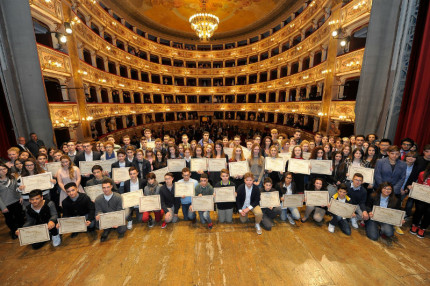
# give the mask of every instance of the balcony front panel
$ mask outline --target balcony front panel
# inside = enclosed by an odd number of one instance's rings
[[[80,119],[79,114],[78,107],[77,103],[49,103],[50,115],[53,127],[55,128],[64,127],[68,127],[76,125],[80,123]]]
[[[44,74],[67,76],[67,77],[71,76],[71,64],[69,56],[66,54],[45,46],[38,44],[37,45],[38,54],[41,68]]]

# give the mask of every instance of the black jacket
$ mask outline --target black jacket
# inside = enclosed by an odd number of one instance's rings
[[[373,208],[373,206],[380,206],[380,194],[376,192],[374,192],[368,197],[366,205],[366,208],[368,212],[372,212]],[[398,200],[394,195],[389,198],[388,205],[387,207],[390,208],[395,209],[399,209],[400,207],[400,200]]]
[[[129,179],[124,182],[124,193],[126,193],[130,192],[130,182],[131,180]],[[143,190],[147,183],[147,181],[142,179],[138,178],[139,188]]]
[[[181,204],[180,198],[175,196],[174,184],[173,183],[172,190],[170,192],[166,185],[163,185],[160,189],[161,208],[163,209],[164,213],[168,213],[168,208],[170,208],[174,207],[174,214],[178,214],[179,209]]]
[[[225,202],[221,203],[217,203],[217,209],[223,210],[230,209],[234,208],[235,203],[233,202]],[[222,186],[222,181],[217,182],[214,187],[214,188],[231,187],[231,186],[236,187],[234,183],[229,180],[229,184],[227,186],[223,185]]]
[[[63,200],[62,204],[63,210],[63,217],[70,217],[83,216],[88,215],[87,221],[91,221],[95,219],[95,205],[87,195],[83,193],[79,193],[79,195],[76,201],[73,201],[69,196]]]
[[[79,162],[81,161],[85,161],[85,152],[81,152],[77,154],[76,155],[74,159],[74,163],[78,168],[79,166]],[[93,151],[93,161],[100,160],[101,160],[101,153],[97,151]]]
[[[280,197],[280,198],[287,193],[287,189],[285,188],[284,187],[284,182],[280,181],[276,186],[275,189],[278,190]],[[297,185],[293,182],[291,182],[292,194],[298,194],[296,186]]]
[[[146,175],[151,172],[151,164],[148,160],[144,159],[143,158],[143,162],[139,163],[137,159],[135,157],[132,163],[138,170],[139,174],[138,175],[139,178],[147,180],[146,179]],[[140,167],[141,165],[141,169]]]
[[[24,227],[42,224],[48,223],[50,221],[54,222],[56,224],[57,222],[58,214],[54,203],[48,200],[45,200],[45,202],[41,209],[39,213],[38,213],[31,208],[31,204],[29,204],[26,208],[26,222],[24,225]]]
[[[238,187],[237,191],[237,195],[236,202],[238,210],[241,210],[244,204],[246,197],[246,193],[245,184],[243,183]],[[260,192],[259,188],[255,185],[253,183],[251,194],[250,205],[254,208],[259,205],[260,199]]]

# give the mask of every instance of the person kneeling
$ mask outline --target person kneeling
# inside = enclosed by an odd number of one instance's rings
[[[337,226],[338,225],[342,232],[347,235],[351,235],[351,229],[347,219],[344,218],[340,216],[333,214],[332,220],[329,222],[328,229],[329,232],[334,233],[336,225]],[[351,199],[347,194],[347,190],[348,188],[346,184],[339,184],[337,193],[332,196],[332,199],[337,200],[340,202],[345,203],[351,203]],[[355,218],[356,214],[354,213],[352,217]]]
[[[117,193],[112,191],[113,187],[113,181],[110,179],[105,179],[102,183],[103,194],[100,195],[96,198],[95,203],[96,217],[96,221],[100,221],[100,214],[105,213],[113,212],[123,210],[122,203],[122,199],[121,195]],[[104,230],[100,239],[101,243],[102,242],[106,241],[108,236],[112,229],[116,229],[118,233],[118,238],[123,238],[125,233],[127,229],[125,225],[121,225],[123,226],[118,226]]]
[[[95,230],[95,205],[88,196],[84,193],[79,193],[77,186],[74,182],[70,182],[64,186],[68,197],[64,199],[62,203],[63,207],[63,218],[81,216],[85,216],[86,220],[86,224],[88,228],[87,231],[91,232]],[[76,237],[79,233],[71,233],[72,238]],[[57,222],[57,229],[59,229],[59,225]]]
[[[275,218],[280,215],[282,210],[280,206],[278,207],[261,208],[263,214],[262,225],[265,230],[270,231],[274,225],[273,220]],[[262,193],[265,192],[277,192],[276,190],[272,188],[272,179],[268,177],[264,179],[263,187],[261,191]]]
[[[213,187],[208,183],[208,176],[206,173],[202,173],[200,177],[200,183],[196,186],[195,190],[195,194],[196,196],[200,196],[213,195],[214,191]],[[210,211],[198,211],[201,223],[203,224],[207,223],[208,224],[208,228],[211,229],[213,228],[213,224],[211,219],[210,216]],[[192,211],[192,206],[190,206],[190,211]]]
[[[147,184],[144,188],[144,196],[159,195],[160,195],[160,186],[157,180],[156,179],[156,175],[151,172],[146,175]],[[154,226],[154,222],[151,215],[150,216],[151,211],[146,211],[148,212],[143,212],[142,217],[142,222],[146,223],[147,222],[149,227],[153,227]],[[158,211],[153,211],[155,218],[155,222],[159,223],[158,222],[162,219],[164,213],[163,209]]]
[[[240,215],[240,221],[243,223],[247,222],[248,218],[248,214],[251,210],[255,216],[255,226],[257,234],[261,235],[262,231],[260,226],[260,222],[262,221],[263,214],[259,205],[260,199],[260,192],[258,188],[254,183],[254,175],[249,172],[244,175],[244,183],[239,186],[237,190],[237,197],[236,201],[237,205]]]
[[[55,226],[57,222],[58,216],[55,204],[53,202],[43,198],[41,189],[34,189],[29,194],[29,199],[30,203],[26,209],[26,222],[22,227],[27,227],[46,223],[48,226],[49,232],[52,237],[52,243],[55,248],[61,244],[61,238],[59,232]],[[38,249],[42,247],[46,242],[41,242],[32,244],[33,249]],[[19,230],[17,230],[15,235],[19,235]]]

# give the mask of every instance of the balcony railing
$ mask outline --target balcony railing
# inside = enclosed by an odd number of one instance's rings
[[[51,48],[44,46],[40,44],[37,44],[38,54],[41,68],[44,74],[50,73],[51,74],[56,74],[66,76],[71,76],[71,64],[70,59],[68,55],[62,52],[57,51]]]
[[[80,123],[80,119],[79,115],[78,106],[76,102],[70,102],[66,103],[49,103],[50,115],[53,127],[55,128],[64,127],[69,127]]]

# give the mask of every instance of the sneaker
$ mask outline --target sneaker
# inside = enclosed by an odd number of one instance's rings
[[[107,229],[105,230],[104,230],[101,236],[100,241],[101,242],[105,242],[107,239],[110,232],[111,231]]]
[[[358,229],[359,227],[357,221],[357,219],[355,218],[351,218],[351,224],[353,228]]]
[[[163,229],[167,227],[167,223],[165,222],[163,222],[161,226],[162,230]]]
[[[255,224],[256,231],[258,235],[261,235],[262,234],[262,230],[261,229],[260,224]]]
[[[154,222],[151,216],[150,217],[148,221],[148,227],[152,228],[154,226]]]
[[[328,227],[328,231],[331,233],[334,233],[335,229],[335,226],[329,223]]]
[[[128,221],[127,224],[127,229],[130,230],[132,229],[132,221]]]
[[[417,237],[422,239],[423,238],[424,238],[425,233],[425,229],[423,229],[419,228],[417,232]]]
[[[61,243],[61,238],[59,234],[55,236],[52,236],[52,245],[55,247],[59,246]]]
[[[291,216],[292,215],[287,214],[287,218],[288,220],[291,225],[295,225],[296,224],[294,220]]]
[[[365,227],[365,225],[364,221],[360,221],[359,226],[363,228]]]
[[[418,229],[418,226],[414,225],[412,225],[409,232],[413,235],[416,235],[418,231],[419,227]]]
[[[208,229],[212,229],[213,227],[213,223],[209,223],[208,225]]]
[[[396,226],[394,228],[396,233],[400,235],[403,235],[404,233],[401,229],[400,227]]]

